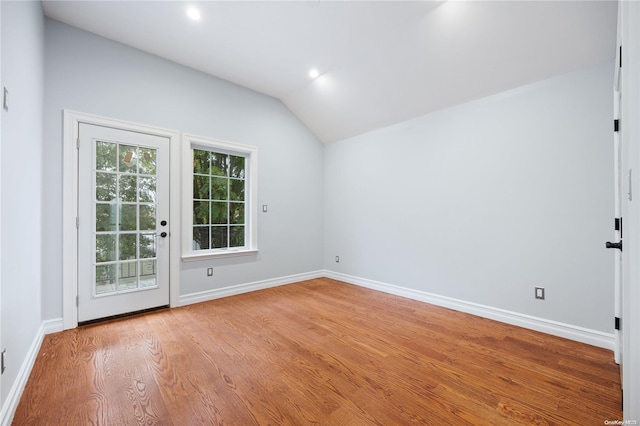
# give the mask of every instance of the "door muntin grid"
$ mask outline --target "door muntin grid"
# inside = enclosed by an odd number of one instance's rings
[[[93,265],[93,297],[98,297],[150,289],[158,288],[157,269],[157,213],[158,209],[157,196],[157,168],[158,148],[98,139],[94,139],[93,195],[93,208],[95,223],[92,242],[95,254]]]

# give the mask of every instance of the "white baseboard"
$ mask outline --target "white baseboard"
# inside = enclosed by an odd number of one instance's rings
[[[313,271],[315,272],[304,273],[264,280],[243,284],[205,291],[179,296],[179,306],[183,306],[187,305],[216,299],[240,294],[263,289],[289,284],[312,279],[320,278],[325,276],[325,271]]]
[[[436,305],[525,328],[607,349],[614,350],[614,334],[607,333],[519,313],[430,293],[348,275],[331,271],[325,270],[323,275],[329,278],[360,286]]]
[[[2,426],[10,426],[14,415],[36,359],[45,335],[63,330],[62,322],[62,318],[58,319],[48,320],[42,322],[27,353],[16,378],[3,405],[0,417]]]

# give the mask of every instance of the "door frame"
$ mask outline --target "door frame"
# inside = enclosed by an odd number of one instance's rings
[[[64,330],[78,327],[78,311],[77,307],[78,287],[78,231],[77,227],[78,205],[78,192],[79,156],[78,150],[79,124],[83,123],[169,138],[170,167],[169,172],[170,186],[169,191],[170,203],[169,222],[170,250],[169,259],[169,294],[170,308],[179,305],[180,272],[180,226],[181,222],[180,169],[180,136],[179,132],[121,120],[68,110],[63,110],[63,208],[62,241],[63,323]]]

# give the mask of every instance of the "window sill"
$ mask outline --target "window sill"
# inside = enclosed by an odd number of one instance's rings
[[[197,261],[230,257],[247,256],[254,255],[258,253],[258,249],[246,249],[244,250],[231,250],[225,251],[223,250],[214,252],[198,253],[194,253],[186,254],[182,255],[182,261],[186,262]]]

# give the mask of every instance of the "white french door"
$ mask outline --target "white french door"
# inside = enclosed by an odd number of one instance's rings
[[[78,322],[82,322],[167,305],[169,301],[169,138],[91,124],[79,123],[78,154]]]

